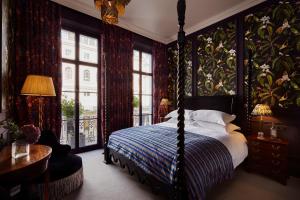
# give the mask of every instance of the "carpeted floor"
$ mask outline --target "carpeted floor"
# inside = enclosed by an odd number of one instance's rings
[[[105,165],[103,162],[102,150],[79,154],[83,158],[84,172],[85,177],[83,186],[77,191],[69,195],[66,199],[69,200],[162,200],[167,199],[162,195],[157,195],[153,194],[148,186],[139,183],[136,177],[128,175],[127,170],[124,170],[117,166],[111,165]],[[292,200],[300,199],[300,179],[292,177],[288,180],[287,186],[284,186],[276,182],[262,176],[248,173],[238,168],[235,173],[234,179],[216,187],[209,193],[208,198],[210,200]]]

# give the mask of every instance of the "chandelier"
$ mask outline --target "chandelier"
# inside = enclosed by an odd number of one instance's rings
[[[130,2],[132,0],[94,0],[95,6],[97,10],[101,11],[101,17],[103,22],[110,24],[117,24],[118,22],[118,17],[120,16],[124,16],[125,12],[125,6],[127,6]]]

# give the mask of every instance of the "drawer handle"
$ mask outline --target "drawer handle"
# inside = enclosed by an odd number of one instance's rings
[[[251,143],[255,146],[257,146],[261,143],[257,142],[253,142]]]
[[[256,153],[260,152],[260,149],[253,149],[253,152]]]
[[[256,160],[260,159],[260,156],[252,156],[253,159]]]
[[[280,169],[276,169],[278,170],[272,170],[272,173],[275,174],[279,174],[280,173]]]
[[[278,145],[272,145],[272,149],[277,150],[281,149],[280,148],[280,146]]]
[[[276,166],[278,166],[281,162],[277,160],[272,160],[272,164]]]
[[[280,156],[279,152],[278,154],[272,153],[272,156],[275,158],[279,158]]]

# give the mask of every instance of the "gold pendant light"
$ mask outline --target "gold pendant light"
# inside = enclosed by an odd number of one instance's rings
[[[118,22],[118,17],[120,16],[124,16],[125,12],[125,6],[128,5],[131,0],[94,0],[95,5],[96,9],[100,11],[101,13],[101,17],[103,22],[110,24],[117,24]]]

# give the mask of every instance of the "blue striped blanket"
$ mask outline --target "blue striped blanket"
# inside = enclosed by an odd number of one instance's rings
[[[177,133],[175,128],[166,127],[158,125],[150,125],[148,126],[134,127],[120,130],[112,133],[109,138],[108,147],[121,154],[133,161],[147,173],[152,175],[162,182],[169,184],[173,184],[176,165],[176,145],[177,141],[176,137]],[[186,132],[185,135],[185,167],[187,190],[189,194],[189,199],[193,200],[200,199],[205,199],[206,193],[211,187],[227,179],[231,178],[234,170],[231,155],[225,146],[219,141],[213,138],[197,134]]]

